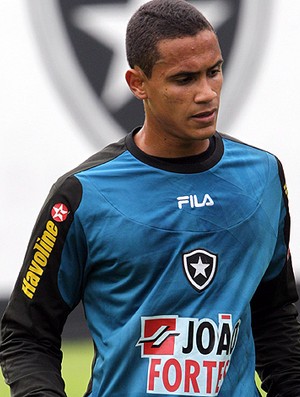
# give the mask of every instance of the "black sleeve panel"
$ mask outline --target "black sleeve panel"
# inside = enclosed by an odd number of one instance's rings
[[[277,278],[272,281],[261,283],[252,301],[252,325],[256,351],[256,369],[262,380],[262,388],[268,392],[268,397],[300,397],[300,325],[297,319],[297,311],[293,303],[297,301],[298,298],[291,266],[290,260]]]
[[[298,299],[295,280],[292,267],[290,254],[288,249],[289,245],[290,219],[288,205],[287,192],[283,170],[279,161],[278,163],[279,173],[283,190],[283,196],[286,213],[284,228],[284,232],[287,256],[286,262],[280,274],[272,280],[261,282],[251,302],[252,316],[252,326],[256,352],[256,369],[262,381],[262,386],[264,390],[268,392],[268,397],[300,397],[300,325],[297,319],[298,313],[294,304]]]
[[[0,361],[5,379],[11,388],[11,395],[15,397],[41,396],[65,396],[64,389],[64,383],[61,377],[61,334],[67,317],[71,310],[62,299],[57,284],[57,276],[60,265],[61,255],[68,231],[74,219],[74,214],[80,203],[82,195],[82,188],[77,178],[70,176],[53,187],[39,215],[33,230],[21,270],[2,320],[1,331]]]

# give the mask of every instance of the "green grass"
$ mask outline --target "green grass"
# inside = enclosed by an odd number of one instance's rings
[[[82,397],[87,387],[90,377],[92,358],[93,360],[93,349],[92,342],[88,341],[81,341],[80,343],[76,342],[69,342],[63,344],[63,351],[64,355],[63,362],[63,367],[62,371],[66,386],[66,392],[67,396],[72,397]]]
[[[93,354],[93,349],[91,341],[81,341],[79,342],[65,342],[63,345],[63,351],[64,355],[63,362],[63,375],[66,385],[66,392],[68,397],[82,397],[86,389],[90,376],[90,371]],[[0,397],[8,397],[10,396],[8,387],[4,381],[1,372],[0,379]],[[267,395],[265,393],[261,392],[264,397]],[[257,382],[259,383],[258,377]]]

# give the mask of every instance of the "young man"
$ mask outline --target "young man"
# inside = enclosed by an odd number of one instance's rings
[[[271,154],[236,141],[215,131],[222,84],[222,57],[216,34],[207,20],[194,7],[182,0],[154,0],[141,7],[129,21],[127,33],[127,51],[130,68],[126,74],[127,83],[135,96],[144,102],[146,122],[119,142],[109,146],[63,177],[54,185],[40,213],[29,244],[24,263],[2,322],[1,363],[13,396],[65,396],[60,370],[61,360],[60,343],[62,330],[68,314],[82,299],[88,325],[96,347],[92,377],[87,396],[99,397],[185,396],[255,397],[260,396],[253,379],[256,366],[269,397],[300,397],[300,361],[299,326],[294,305],[297,296],[289,251],[289,213],[283,171],[279,161]]]

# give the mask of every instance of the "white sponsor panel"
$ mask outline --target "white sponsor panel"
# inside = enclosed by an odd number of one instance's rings
[[[229,368],[232,355],[238,339],[240,320],[233,324],[231,314],[218,314],[218,322],[208,318],[201,319],[187,318],[176,316],[141,317],[141,336],[136,346],[141,348],[141,359],[148,359],[148,378],[146,388],[147,392],[151,394],[177,395],[214,396],[218,395]]]

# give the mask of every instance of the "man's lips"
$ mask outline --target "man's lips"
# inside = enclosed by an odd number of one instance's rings
[[[191,118],[197,121],[205,123],[210,123],[214,121],[215,121],[217,111],[218,110],[214,108],[203,112],[199,112],[199,113],[193,115]]]

